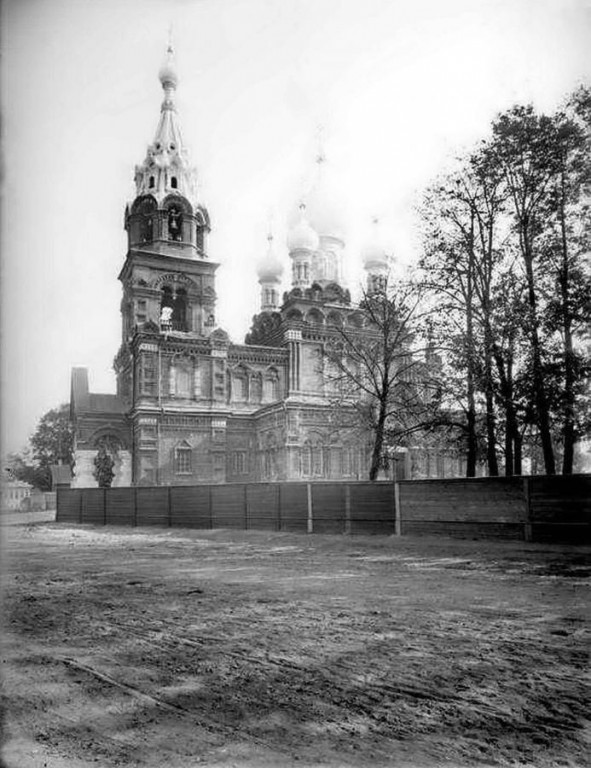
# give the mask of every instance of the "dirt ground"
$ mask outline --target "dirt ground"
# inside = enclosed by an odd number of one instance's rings
[[[247,531],[194,531],[60,525],[21,515],[3,515],[3,581],[4,603],[3,660],[3,760],[7,768],[167,767],[217,766],[240,768],[364,766],[426,767],[445,766],[580,767],[591,764],[590,624],[591,548],[422,538],[315,536]]]

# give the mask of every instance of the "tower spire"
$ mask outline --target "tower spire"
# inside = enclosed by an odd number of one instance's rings
[[[194,168],[190,164],[188,152],[185,147],[175,104],[175,94],[179,80],[176,69],[174,48],[172,41],[172,29],[170,29],[165,60],[159,70],[158,76],[164,92],[164,96],[161,106],[159,119],[153,141],[149,146],[146,157],[142,165],[136,167],[135,179],[137,195],[151,194],[160,202],[168,193],[179,194],[187,198],[192,204],[196,204],[196,176]]]

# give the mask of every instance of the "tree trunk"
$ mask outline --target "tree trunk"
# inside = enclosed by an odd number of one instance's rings
[[[514,438],[514,467],[515,475],[522,475],[522,438],[520,434],[516,431]]]
[[[474,344],[473,319],[471,301],[471,293],[466,304],[467,358],[467,401],[468,405],[467,414],[467,450],[466,473],[466,477],[475,477],[476,473],[477,446],[476,425],[476,417],[474,377]]]
[[[485,330],[485,391],[486,413],[487,445],[487,463],[489,476],[498,476],[499,472],[496,450],[496,422],[494,406],[494,398],[492,374],[492,360],[491,347],[490,330],[487,326]]]
[[[501,396],[505,414],[505,476],[510,476],[521,473],[521,458],[519,458],[519,471],[517,467],[517,442],[519,438],[517,416],[513,400],[512,353],[507,354],[506,366],[502,353],[498,347],[493,347],[493,352],[499,376]]]
[[[533,364],[533,380],[535,401],[539,431],[546,473],[553,476],[556,472],[551,434],[549,411],[543,376],[541,356],[541,346],[538,331],[537,305],[533,270],[533,258],[524,232],[524,253],[528,290],[528,298],[530,313],[531,337]]]
[[[387,394],[382,396],[380,401],[378,419],[376,423],[374,444],[372,453],[369,477],[370,481],[376,481],[379,472],[384,440],[384,431],[386,416],[386,410]]]
[[[566,228],[566,217],[564,205],[565,197],[565,181],[563,173],[561,180],[561,192],[559,209],[562,245],[562,268],[560,272],[560,283],[562,310],[564,343],[565,388],[564,397],[565,406],[563,428],[563,454],[562,473],[566,475],[573,473],[575,434],[575,372],[572,330],[572,320],[569,305],[569,279],[568,244]]]

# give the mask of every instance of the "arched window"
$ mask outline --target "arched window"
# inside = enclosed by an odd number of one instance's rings
[[[265,375],[264,388],[264,399],[271,402],[279,400],[280,396],[279,375],[276,369],[270,368]]]
[[[172,205],[168,210],[168,236],[170,240],[177,241],[182,241],[182,226],[183,220],[182,211],[176,205]]]
[[[163,331],[168,331],[172,330],[179,331],[188,331],[188,326],[187,318],[188,312],[188,302],[186,289],[182,288],[173,289],[171,286],[165,285],[162,289],[162,293],[160,309],[160,325]]]
[[[198,224],[196,228],[196,246],[199,251],[202,252],[204,251],[204,231],[203,227]]]
[[[174,302],[173,291],[170,286],[163,286],[162,291],[160,309],[160,325],[162,330],[167,331],[172,330],[172,317],[174,310]]]
[[[154,176],[150,176],[149,179],[149,187],[150,189],[154,188],[155,184],[155,178]]]
[[[171,187],[175,189],[179,188],[178,187],[178,181],[176,176],[172,176],[174,177],[171,177]]]
[[[311,474],[311,469],[312,465],[311,460],[311,448],[308,442],[301,448],[301,475],[304,477],[309,477]]]
[[[254,374],[251,378],[250,396],[251,401],[256,403],[261,402],[262,396],[262,378],[260,374]]]
[[[241,366],[240,366],[232,372],[232,387],[233,401],[244,401],[248,400],[248,378],[246,370]]]
[[[151,242],[153,238],[153,220],[151,215],[144,215],[141,220],[141,242]]]
[[[191,447],[187,441],[184,441],[174,448],[174,470],[175,474],[192,474],[192,451]]]
[[[173,329],[179,331],[187,331],[187,291],[183,288],[178,288],[175,294],[173,304],[173,312],[172,317]]]

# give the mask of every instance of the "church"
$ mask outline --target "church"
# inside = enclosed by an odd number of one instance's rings
[[[331,403],[323,346],[343,327],[364,334],[364,318],[343,285],[344,236],[324,195],[322,171],[323,157],[319,157],[317,183],[299,207],[299,218],[288,232],[287,246],[291,263],[291,289],[280,295],[283,266],[270,235],[267,252],[257,265],[261,307],[243,344],[234,344],[216,322],[216,265],[208,257],[209,214],[197,191],[196,175],[183,140],[174,98],[178,81],[171,49],[159,75],[163,96],[157,130],[143,162],[135,168],[136,196],[124,213],[129,248],[119,276],[123,291],[121,304],[122,340],[114,361],[117,394],[90,393],[87,368],[73,368],[71,384],[71,416],[75,431],[73,487],[96,487],[95,460],[99,451],[107,451],[114,461],[113,486],[182,484],[325,479],[367,479],[370,440],[335,423],[335,410]],[[381,281],[389,268],[386,253],[374,242],[361,253],[369,290]]]

